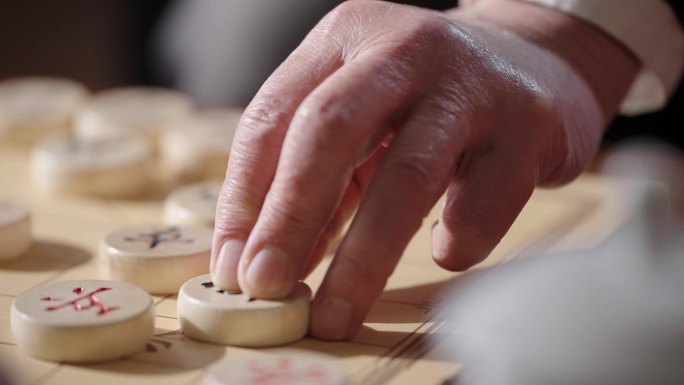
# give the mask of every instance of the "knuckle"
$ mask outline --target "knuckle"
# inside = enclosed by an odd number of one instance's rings
[[[216,208],[222,210],[228,213],[234,213],[235,215],[249,217],[255,217],[261,209],[261,203],[263,199],[263,194],[259,194],[248,187],[243,186],[241,183],[237,183],[231,177],[229,179],[223,188],[219,196],[218,207]]]
[[[359,255],[365,255],[366,258],[362,257],[342,258],[337,261],[334,268],[335,274],[339,277],[344,277],[343,279],[339,279],[338,282],[347,284],[351,289],[355,291],[362,287],[370,292],[380,292],[386,284],[387,276],[373,263],[373,259],[364,254],[356,254]]]
[[[269,223],[280,228],[286,228],[289,233],[296,234],[300,233],[309,234],[320,232],[324,221],[320,213],[311,206],[299,199],[293,198],[287,198],[280,194],[276,194],[271,200],[267,206],[263,216],[265,223]]]
[[[215,217],[215,230],[219,233],[230,238],[246,238],[254,224],[261,208],[259,202],[249,194],[241,194],[233,189],[225,188],[221,193],[217,207]]]
[[[451,23],[443,17],[430,12],[424,14],[416,19],[412,33],[419,38],[428,41],[435,43],[441,43],[450,41]]]
[[[440,220],[449,231],[453,233],[466,235],[468,239],[473,239],[480,242],[493,243],[497,243],[503,236],[503,232],[499,233],[492,228],[482,225],[493,221],[484,220],[493,214],[474,201],[467,205],[461,205],[457,210],[453,207],[446,207]]]
[[[415,188],[433,190],[438,182],[435,177],[434,173],[430,164],[429,156],[417,154],[405,155],[389,161],[386,167],[387,174],[397,179],[398,185],[403,185],[410,186]]]
[[[441,221],[450,233],[463,234],[469,239],[473,239],[479,243],[492,244],[497,244],[505,234],[517,215],[518,209],[524,205],[524,201],[514,196],[503,198],[498,194],[492,195],[482,191],[479,195],[453,199],[449,199],[443,210]],[[492,186],[490,188],[505,190],[505,186],[496,187]]]
[[[253,222],[249,222],[242,218],[237,217],[234,213],[221,210],[217,210],[217,213],[214,228],[215,233],[220,234],[223,238],[240,239],[245,239],[249,236],[250,230],[253,225]]]
[[[362,8],[366,6],[365,1],[345,1],[338,5],[321,20],[314,30],[322,36],[333,36],[341,30],[344,31],[348,30],[350,23],[354,24],[358,24],[359,17],[363,13]]]
[[[262,97],[254,100],[245,110],[240,121],[240,127],[247,136],[248,141],[273,141],[283,135],[280,132],[285,130],[277,130],[281,127],[286,127],[289,123],[290,116],[284,107],[285,103],[276,98],[266,97]]]
[[[442,51],[440,50],[453,42],[452,29],[451,25],[446,19],[431,12],[413,14],[408,21],[405,29],[397,34],[395,38],[390,40],[396,57],[415,57],[424,59],[428,57],[432,57],[439,56]],[[424,60],[430,62],[430,60]]]
[[[348,20],[350,16],[351,17],[357,15],[360,10],[360,7],[363,6],[363,1],[350,1],[346,2],[343,2],[336,6],[329,14],[332,21]]]
[[[294,122],[297,122],[296,127],[304,127],[313,128],[317,130],[330,131],[336,135],[348,133],[350,131],[343,129],[350,126],[353,120],[353,115],[351,112],[351,106],[342,102],[342,100],[331,95],[311,95],[299,108],[295,114]]]
[[[230,220],[226,217],[221,220],[217,220],[214,227],[217,234],[221,234],[222,237],[226,239],[247,239],[250,233],[249,228],[234,221]]]

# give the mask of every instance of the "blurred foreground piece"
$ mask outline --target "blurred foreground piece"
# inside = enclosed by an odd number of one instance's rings
[[[348,376],[343,366],[330,357],[320,354],[304,353],[294,351],[275,355],[261,356],[231,360],[225,364],[215,365],[208,370],[205,380],[206,385],[231,385],[235,384],[246,385],[345,385],[349,383]]]
[[[670,221],[667,195],[659,185],[649,182],[635,183],[634,188],[624,191],[631,203],[623,209],[628,217],[623,226],[599,247],[582,253],[542,256],[520,260],[483,272],[483,276],[465,289],[456,293],[450,315],[456,331],[450,343],[454,358],[464,364],[459,379],[465,384],[491,385],[610,384],[684,384],[684,242],[684,229]]]
[[[610,148],[602,159],[600,170],[602,174],[612,176],[645,179],[664,184],[669,192],[673,212],[680,220],[684,220],[684,153],[670,144],[653,139],[641,138],[621,143]]]

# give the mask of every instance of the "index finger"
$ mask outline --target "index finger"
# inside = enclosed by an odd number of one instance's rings
[[[327,41],[320,42],[321,38],[312,32],[304,41],[283,63],[264,84],[245,111],[240,121],[232,147],[226,177],[218,200],[210,268],[213,282],[217,287],[227,290],[239,290],[237,278],[237,266],[246,241],[256,221],[274,176],[284,137],[295,111],[301,102],[315,87],[341,64],[339,47]],[[323,43],[326,49],[321,49]]]

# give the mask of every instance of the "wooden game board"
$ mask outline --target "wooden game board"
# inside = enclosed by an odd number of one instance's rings
[[[18,351],[10,330],[9,311],[13,298],[31,287],[49,282],[99,277],[96,259],[99,240],[108,232],[121,226],[161,222],[161,201],[117,201],[82,198],[38,199],[31,190],[27,150],[0,145],[0,196],[18,200],[29,206],[33,214],[34,244],[28,256],[13,262],[0,264],[0,364],[16,384],[197,384],[202,383],[204,368],[240,356],[269,354],[286,349],[322,352],[336,357],[349,371],[356,384],[451,384],[458,367],[430,344],[430,336],[443,330],[443,323],[433,318],[440,306],[435,300],[441,288],[458,283],[460,275],[441,270],[430,259],[430,227],[438,216],[438,209],[434,210],[407,250],[383,294],[370,313],[363,330],[349,342],[326,342],[308,338],[286,347],[254,350],[198,343],[183,337],[176,319],[176,296],[156,297],[156,331],[145,352],[121,361],[95,365],[63,365],[31,358]],[[624,215],[619,197],[625,182],[585,176],[561,190],[538,190],[505,239],[479,269],[528,255],[591,247],[615,229]],[[328,259],[307,280],[314,290],[320,284]]]

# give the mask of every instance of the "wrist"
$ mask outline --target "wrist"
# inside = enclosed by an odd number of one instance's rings
[[[451,10],[446,12],[447,17],[473,19],[492,24],[511,32],[563,59],[589,86],[601,108],[605,122],[610,121],[617,111],[639,70],[640,64],[637,58],[623,45],[595,26],[558,10],[518,0],[479,0],[473,2],[468,7]]]

